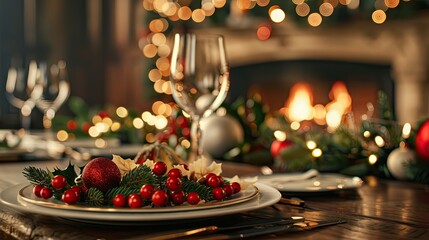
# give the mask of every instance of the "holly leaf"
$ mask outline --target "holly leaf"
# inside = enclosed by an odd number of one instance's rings
[[[62,170],[57,167],[55,167],[53,172],[51,173],[55,176],[56,175],[61,175],[65,177],[67,181],[67,183],[71,186],[76,185],[75,182],[75,180],[77,177],[78,176],[74,168],[74,164],[73,166],[71,163],[70,161],[69,164],[66,169]]]

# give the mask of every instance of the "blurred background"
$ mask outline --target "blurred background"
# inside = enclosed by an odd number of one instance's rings
[[[205,0],[199,1],[181,0],[177,1],[159,0],[0,0],[0,128],[10,128],[15,129],[20,127],[20,111],[6,100],[5,87],[9,68],[17,66],[27,70],[30,60],[43,61],[51,65],[61,60],[66,62],[71,91],[69,101],[75,97],[81,98],[88,106],[124,106],[137,112],[148,111],[155,115],[170,115],[168,108],[173,105],[168,84],[168,70],[169,40],[171,33],[189,31],[219,33],[225,35],[229,60],[231,64],[231,88],[228,101],[257,94],[270,110],[279,110],[290,104],[294,87],[297,83],[305,90],[311,106],[328,104],[336,81],[351,98],[351,106],[356,117],[368,112],[368,103],[377,101],[377,93],[380,89],[386,93],[393,112],[400,122],[414,122],[428,114],[429,50],[429,1],[425,0],[318,0],[313,1],[295,0],[281,1],[259,0]],[[42,128],[42,112],[34,109],[31,116],[33,128]],[[72,114],[67,103],[59,109],[58,115]]]

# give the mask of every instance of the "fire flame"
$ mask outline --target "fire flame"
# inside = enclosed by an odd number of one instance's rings
[[[286,113],[286,117],[292,122],[300,122],[304,120],[313,120],[320,125],[327,125],[330,130],[336,129],[341,123],[344,115],[351,110],[352,99],[344,82],[338,81],[333,84],[328,97],[332,100],[325,106],[319,104],[313,105],[313,95],[311,87],[307,84],[302,83],[298,83],[293,86],[290,92],[290,96],[285,105],[287,110]]]
[[[289,100],[286,104],[287,108],[287,115],[290,121],[296,122],[300,122],[304,120],[311,120],[313,117],[313,108],[312,104],[313,100],[311,87],[309,85],[302,83],[297,83],[291,88]]]

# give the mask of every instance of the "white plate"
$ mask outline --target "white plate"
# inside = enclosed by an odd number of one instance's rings
[[[363,182],[359,177],[351,177],[339,174],[329,173],[323,174],[325,173],[320,174],[316,177],[310,179],[297,181],[292,181],[294,173],[287,173],[283,174],[278,174],[263,176],[259,176],[258,181],[265,184],[273,187],[283,192],[289,192],[294,193],[298,192],[302,193],[321,192],[337,191],[341,190],[354,189],[362,186]]]
[[[26,202],[19,202],[17,197],[19,192],[25,185],[18,185],[8,188],[0,193],[0,202],[16,210],[26,212],[73,219],[78,221],[91,222],[114,224],[116,222],[120,223],[125,221],[134,222],[138,221],[142,222],[161,221],[168,221],[182,219],[196,219],[200,218],[220,216],[254,210],[272,205],[276,203],[280,200],[281,196],[280,192],[274,188],[261,183],[257,183],[255,184],[259,191],[259,195],[251,200],[241,203],[223,207],[206,209],[191,211],[167,212],[142,213],[108,212],[98,212],[72,211],[61,209],[49,208],[36,205]]]
[[[223,207],[251,200],[259,194],[258,188],[254,186],[241,191],[239,193],[235,194],[229,199],[222,201],[213,201],[192,206],[193,205],[185,204],[179,206],[151,208],[149,205],[142,208],[116,208],[107,206],[101,207],[94,207],[87,205],[68,205],[61,201],[54,198],[46,199],[36,197],[32,192],[33,186],[31,185],[27,185],[18,192],[18,202],[23,202],[45,207],[64,210],[68,210],[92,212],[112,212],[135,213],[144,213],[167,212],[192,211],[213,208]]]

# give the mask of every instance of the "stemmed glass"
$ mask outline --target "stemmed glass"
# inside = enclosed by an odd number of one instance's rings
[[[182,34],[175,34],[174,39],[170,67],[170,81],[172,88],[172,94],[175,101],[182,109],[190,115],[192,119],[191,134],[191,152],[188,161],[193,161],[203,156],[203,148],[200,142],[202,133],[200,123],[203,118],[208,116],[222,104],[226,97],[229,87],[229,66],[227,60],[223,35],[214,35]]]
[[[10,104],[19,109],[20,109],[21,121],[21,127],[27,130],[31,129],[30,128],[31,122],[31,115],[32,111],[35,106],[37,101],[41,97],[43,89],[42,91],[42,87],[36,84],[38,76],[38,67],[36,61],[30,61],[29,68],[27,78],[22,75],[24,75],[23,71],[15,68],[9,68],[8,75],[6,83],[6,97]]]
[[[46,130],[50,130],[52,124],[52,120],[55,116],[58,110],[67,99],[70,93],[70,88],[69,83],[67,78],[66,65],[65,61],[60,61],[56,64],[53,64],[50,68],[48,74],[47,70],[47,66],[45,63],[41,63],[39,69],[41,75],[37,78],[36,85],[40,86],[43,90],[42,96],[36,102],[36,106],[44,113],[43,120],[43,125]]]

